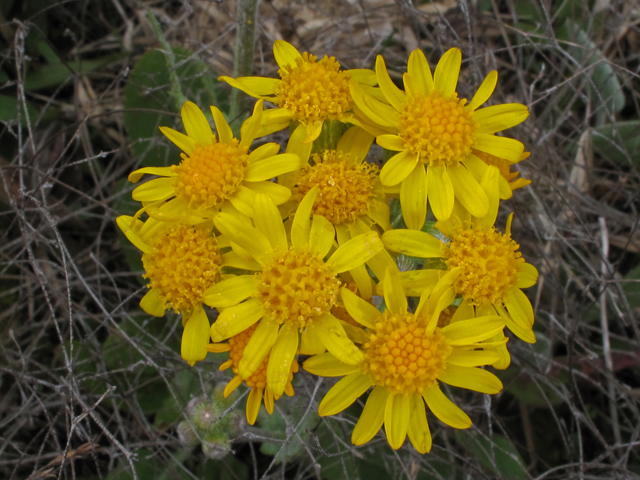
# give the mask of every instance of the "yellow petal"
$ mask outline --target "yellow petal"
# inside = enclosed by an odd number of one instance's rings
[[[246,183],[245,186],[249,189],[257,193],[267,194],[276,205],[281,205],[287,202],[291,197],[291,189],[270,181],[265,181],[263,182],[256,182]]]
[[[411,402],[413,407],[407,434],[412,444],[417,451],[422,454],[425,454],[430,452],[432,445],[432,438],[429,426],[427,421],[426,412],[423,399],[415,395],[411,395]]]
[[[406,296],[421,296],[423,293],[430,294],[439,280],[441,275],[443,272],[439,270],[430,270],[423,270],[400,272],[400,279]],[[377,289],[377,294],[382,295],[382,289]]]
[[[242,378],[238,376],[234,376],[234,377],[226,386],[223,392],[223,396],[226,398],[242,384]]]
[[[204,114],[194,102],[186,101],[181,110],[181,116],[187,135],[194,140],[196,144],[205,145],[210,145],[212,141],[213,132]]]
[[[264,390],[260,388],[254,387],[251,390],[247,399],[246,408],[246,414],[247,422],[250,426],[254,424],[257,418],[260,409],[263,391]]]
[[[279,67],[283,69],[287,66],[295,67],[297,63],[297,59],[302,58],[302,56],[298,50],[294,46],[287,42],[283,40],[275,40],[273,48],[274,56]]]
[[[307,248],[309,245],[310,219],[311,213],[314,203],[319,191],[319,186],[316,185],[304,196],[297,209],[294,217],[291,229],[291,241],[295,249],[300,250]]]
[[[517,140],[506,137],[500,137],[488,134],[477,134],[473,146],[474,149],[491,154],[500,158],[503,158],[512,163],[519,161],[524,151],[524,145]]]
[[[393,82],[389,76],[383,57],[379,54],[376,59],[376,75],[378,82],[378,84],[387,101],[397,110],[402,110],[403,106],[404,106],[406,94],[399,89]]]
[[[274,410],[274,398],[272,393],[267,389],[265,392],[264,397],[264,402],[265,408],[269,414],[272,414]]]
[[[401,315],[406,314],[408,303],[399,278],[399,274],[391,269],[389,269],[383,279],[383,286],[385,303],[390,312],[394,315]]]
[[[432,413],[444,423],[454,428],[461,429],[465,429],[470,427],[472,423],[468,415],[458,407],[448,398],[442,392],[436,382],[436,384],[429,388],[423,392],[423,397]]]
[[[247,301],[224,310],[218,317],[211,327],[210,331],[212,342],[220,342],[237,334],[247,329],[263,317],[265,312],[260,301],[256,299],[251,299]]]
[[[222,281],[207,289],[204,293],[202,301],[209,306],[214,308],[221,307],[230,307],[238,304],[248,298],[254,296],[257,292],[257,285],[256,278],[252,275],[239,275]]]
[[[364,160],[368,153],[375,137],[364,129],[358,126],[352,126],[341,137],[336,148],[339,151],[350,156],[350,162],[354,165],[361,163]]]
[[[448,364],[445,370],[438,375],[438,380],[450,385],[459,387],[483,393],[492,394],[499,393],[503,387],[502,382],[493,374],[480,368],[468,367],[464,367]]]
[[[485,171],[479,185],[486,194],[489,202],[489,207],[488,212],[483,218],[473,218],[473,227],[483,227],[489,230],[495,223],[499,209],[500,199],[500,180],[504,180],[496,166],[489,166]]]
[[[321,354],[316,355],[306,360],[303,364],[304,369],[314,375],[326,377],[333,377],[344,376],[361,371],[361,367],[358,365],[347,365],[339,361],[330,353],[326,352]]]
[[[289,127],[292,121],[292,114],[291,110],[284,108],[275,108],[271,109],[263,110],[260,126],[256,134],[256,138],[261,138]],[[264,98],[269,100],[269,96]]]
[[[356,425],[352,433],[351,440],[354,445],[362,445],[368,442],[375,436],[382,426],[384,421],[385,406],[387,401],[388,393],[385,387],[376,386],[369,395],[364,408]]]
[[[524,341],[532,344],[536,343],[536,339],[535,334],[531,328],[526,325],[523,321],[515,321],[503,306],[499,305],[495,305],[496,309],[500,315],[500,316],[504,318],[506,327],[519,338]]]
[[[385,432],[389,445],[394,449],[399,449],[405,441],[409,427],[410,413],[410,396],[401,394],[396,394],[390,393],[385,406],[384,417]]]
[[[262,269],[261,265],[257,261],[243,257],[232,251],[233,252],[228,252],[222,255],[224,265],[250,271],[258,271]]]
[[[252,114],[248,119],[244,121],[241,127],[241,139],[238,146],[249,148],[253,141],[258,136],[261,125],[263,112],[264,100],[260,99],[255,104]]]
[[[427,177],[424,166],[419,162],[408,176],[402,182],[400,192],[400,199],[403,216],[407,225],[410,229],[419,230],[422,228],[426,219],[427,209]]]
[[[129,241],[139,249],[145,253],[149,253],[152,249],[150,245],[142,239],[139,232],[143,224],[144,223],[130,216],[123,215],[116,218],[116,222]]]
[[[372,385],[372,381],[368,375],[358,372],[346,376],[334,385],[327,393],[321,402],[318,408],[318,412],[320,416],[327,416],[334,415],[344,410],[352,404]]]
[[[446,360],[449,363],[460,366],[469,367],[475,367],[488,365],[492,365],[502,359],[501,354],[496,351],[486,350],[469,350],[458,348],[453,350]]]
[[[168,127],[161,126],[160,129],[163,134],[173,143],[185,153],[190,156],[194,152],[196,148],[194,139],[175,130]],[[132,180],[130,175],[129,180],[133,182],[138,180]],[[166,168],[171,168],[169,167],[163,167]]]
[[[539,276],[537,269],[532,265],[528,263],[524,263],[517,266],[518,274],[518,288],[528,288],[536,284]]]
[[[357,287],[359,294],[363,299],[368,299],[372,297],[373,291],[373,280],[368,272],[365,263],[350,270],[349,269],[349,273],[353,279]]]
[[[208,318],[202,307],[197,306],[187,321],[183,332],[181,346],[181,357],[185,360],[192,366],[198,361],[205,360],[207,353],[206,347],[209,342],[209,329],[210,327]]]
[[[256,228],[259,231],[267,238],[273,250],[286,250],[288,246],[285,229],[280,212],[272,200],[266,195],[261,193],[256,196],[254,207],[254,220]]]
[[[353,342],[349,339],[340,322],[332,314],[325,314],[316,321],[315,332],[327,350],[335,356],[340,361],[346,364],[351,365],[360,364],[364,358],[363,354]]]
[[[231,347],[229,343],[209,343],[207,346],[207,351],[214,353],[222,353],[230,351]],[[220,368],[221,371],[232,366],[232,361],[228,360],[227,362],[224,362]]]
[[[441,241],[426,232],[404,229],[393,229],[382,234],[382,241],[387,249],[410,256],[422,258],[438,258],[443,256],[443,245]]]
[[[317,333],[317,330],[314,324],[310,324],[302,331],[301,335],[301,339],[299,353],[303,355],[316,355],[324,353],[326,349],[319,336]]]
[[[248,182],[254,182],[267,180],[278,176],[282,174],[296,170],[300,168],[300,158],[295,154],[286,154],[281,154],[250,164],[246,171],[244,180]]]
[[[409,57],[407,68],[407,72],[413,81],[414,85],[420,89],[420,93],[426,96],[435,88],[435,84],[432,75],[431,71],[425,56],[422,50],[418,49],[412,51]]]
[[[175,189],[176,177],[164,177],[162,178],[156,178],[142,184],[135,188],[132,193],[132,198],[137,201],[144,202],[154,202],[168,199],[174,196],[176,191]]]
[[[260,161],[278,154],[280,147],[278,144],[271,142],[260,146],[254,149],[249,155],[248,160],[250,164]]]
[[[371,86],[375,86],[377,82],[376,75],[374,71],[369,69],[349,69],[348,72],[351,76],[355,80],[360,83]]]
[[[148,174],[161,176],[166,177],[174,177],[178,175],[173,172],[173,167],[169,166],[170,167],[146,167],[136,170],[128,175],[128,179],[130,182],[135,183],[139,181],[144,174]]]
[[[449,345],[463,345],[480,341],[485,340],[496,334],[504,328],[505,322],[501,317],[497,315],[487,316],[479,317],[467,320],[463,320],[452,323],[443,328],[442,332],[445,336]]]
[[[229,144],[233,139],[233,133],[231,128],[225,118],[223,114],[218,108],[214,106],[210,106],[211,111],[215,124],[219,142]]]
[[[274,95],[278,87],[283,81],[279,79],[259,77],[241,77],[236,79],[226,76],[222,76],[217,79],[223,81],[255,98],[261,98],[270,95]]]
[[[244,350],[238,366],[238,374],[245,379],[249,378],[260,366],[266,357],[270,352],[277,338],[279,326],[276,322],[265,319],[258,324]]]
[[[418,163],[418,155],[407,151],[402,151],[389,159],[381,169],[380,176],[381,183],[386,186],[393,186],[401,183],[416,167]]]
[[[444,97],[448,98],[455,92],[459,75],[461,63],[461,51],[457,48],[451,48],[444,54],[438,63],[434,75],[434,79],[435,87],[438,91],[442,92]]]
[[[255,192],[243,185],[239,185],[238,187],[232,195],[228,197],[229,202],[239,211],[243,214],[250,217],[254,217],[254,211],[253,207],[255,202]]]
[[[429,200],[434,216],[439,220],[447,220],[453,211],[455,195],[453,185],[447,169],[444,167],[436,167],[432,166],[427,168],[427,188]]]
[[[381,147],[388,150],[393,151],[402,151],[406,148],[404,139],[396,135],[388,134],[376,137],[376,143]]]
[[[166,302],[162,298],[161,294],[161,290],[157,288],[152,288],[148,290],[148,291],[140,301],[140,307],[147,313],[154,316],[159,317],[164,316]]]
[[[272,347],[267,369],[267,377],[268,387],[276,399],[282,396],[287,382],[298,347],[298,328],[285,323],[280,329],[275,343]]]
[[[255,228],[247,225],[233,216],[227,213],[221,212],[215,217],[214,222],[219,231],[248,252],[254,258],[261,264],[266,255],[270,253],[272,249],[268,239],[259,231]]]
[[[376,231],[365,234],[359,235],[339,247],[326,262],[337,274],[354,268],[362,264],[371,258],[379,252],[383,250],[384,247]]]
[[[325,217],[318,215],[314,215],[309,234],[309,246],[310,250],[318,254],[322,259],[326,256],[334,243],[335,237],[335,227]]]
[[[474,121],[479,124],[475,134],[491,134],[505,130],[523,122],[529,115],[528,108],[523,104],[510,103],[491,106],[475,111],[473,117]]]
[[[374,306],[346,288],[341,289],[341,296],[345,307],[351,317],[362,325],[369,328],[373,328],[377,319],[381,316],[381,312]]]
[[[534,322],[534,312],[531,303],[526,295],[518,288],[514,286],[508,291],[506,296],[504,299],[504,303],[511,317],[517,322],[532,327]]]
[[[459,165],[455,167],[448,167],[447,171],[453,185],[455,196],[466,209],[475,217],[483,217],[488,214],[489,206],[489,201],[486,194],[482,189],[479,183],[464,166]]]
[[[467,110],[475,110],[483,104],[489,99],[493,92],[497,83],[498,76],[497,71],[493,70],[487,75],[478,89],[475,94],[471,101],[465,108]]]
[[[306,136],[302,144],[308,144],[313,142],[319,137],[322,130],[323,122],[321,121],[316,121],[306,125]]]

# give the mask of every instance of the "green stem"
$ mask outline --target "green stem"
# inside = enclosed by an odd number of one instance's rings
[[[255,35],[258,17],[258,8],[259,0],[238,0],[237,11],[238,28],[237,31],[234,58],[234,77],[249,76],[253,73],[255,44]],[[237,89],[233,89],[231,96],[231,101],[229,118],[233,123],[243,110],[243,105],[246,101],[247,95]]]

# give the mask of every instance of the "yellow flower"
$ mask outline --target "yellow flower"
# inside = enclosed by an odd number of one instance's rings
[[[278,205],[286,202],[290,198],[291,190],[268,180],[299,168],[300,162],[297,155],[289,153],[277,155],[280,147],[274,143],[267,143],[249,153],[249,148],[257,136],[263,112],[263,100],[256,103],[252,116],[241,127],[241,141],[234,138],[230,127],[219,109],[211,107],[218,137],[213,134],[210,126],[202,111],[193,102],[185,102],[181,113],[187,136],[168,127],[161,127],[161,131],[184,152],[180,164],[167,167],[146,167],[133,172],[128,176],[131,182],[138,182],[144,174],[153,174],[161,177],[142,184],[133,191],[132,198],[143,203],[143,210],[158,220],[169,220],[189,224],[195,224],[210,219],[226,205],[230,204],[245,215],[253,216],[253,203],[257,193],[266,193]]]
[[[489,153],[513,163],[520,159],[524,151],[523,143],[510,138],[494,136],[496,132],[509,128],[524,121],[528,115],[527,107],[520,104],[504,104],[478,109],[491,95],[496,85],[497,74],[494,70],[486,77],[470,103],[459,99],[456,90],[461,62],[461,51],[453,47],[442,56],[433,77],[423,52],[419,50],[412,51],[404,78],[405,91],[400,90],[391,80],[382,57],[378,56],[376,63],[376,74],[381,93],[377,96],[386,100],[382,101],[364,87],[352,81],[351,90],[354,100],[361,111],[386,134],[376,133],[376,142],[384,149],[400,152],[388,160],[381,171],[381,181],[384,186],[400,186],[400,200],[406,224],[413,229],[421,229],[425,221],[428,201],[436,218],[445,221],[452,213],[455,200],[459,201],[473,216],[484,217],[490,208],[487,195],[472,172],[485,170],[486,166],[473,150]]]
[[[261,134],[265,135],[288,127],[293,120],[300,123],[299,129],[304,132],[304,143],[313,142],[320,134],[324,122],[330,120],[349,121],[353,116],[353,103],[350,92],[349,81],[353,80],[371,85],[375,85],[375,76],[372,71],[364,69],[342,70],[335,58],[326,56],[319,60],[315,56],[305,52],[301,54],[295,47],[283,40],[277,40],[273,47],[275,59],[279,67],[279,79],[256,77],[242,77],[235,79],[225,76],[218,78],[254,97],[267,100],[275,104],[278,108],[266,111],[263,118]]]
[[[512,172],[511,167],[513,163],[507,160],[485,152],[474,150],[473,154],[482,160],[488,166],[494,166],[498,169],[500,174],[499,185],[499,195],[500,199],[507,199],[511,198],[513,190],[525,187],[531,183],[530,179],[518,178],[519,172]],[[530,156],[530,152],[524,152],[519,161],[522,161]],[[478,175],[481,180],[484,171],[480,171]],[[481,164],[478,165],[482,168]]]
[[[237,276],[219,283],[205,292],[203,303],[223,310],[211,327],[211,337],[214,342],[220,342],[237,334],[257,322],[258,326],[247,346],[238,367],[238,374],[245,379],[255,372],[270,352],[267,370],[267,384],[275,398],[279,398],[284,390],[293,359],[300,345],[300,353],[308,354],[322,352],[325,348],[349,365],[362,361],[362,353],[348,337],[340,321],[329,312],[336,303],[341,284],[337,274],[353,269],[381,251],[383,247],[377,233],[372,232],[356,237],[339,247],[324,261],[334,246],[334,230],[325,218],[317,215],[310,221],[312,206],[318,193],[316,186],[303,199],[293,219],[289,242],[278,209],[268,197],[261,195],[256,196],[254,224],[232,215],[221,213],[215,218],[215,225],[229,240],[241,259],[245,260],[245,268],[260,273]]]
[[[311,213],[325,217],[335,229],[339,246],[356,236],[380,229],[384,231],[391,228],[389,208],[379,178],[379,170],[376,166],[364,161],[374,138],[360,127],[353,126],[341,137],[336,150],[326,150],[312,156],[313,165],[308,164],[296,173],[296,179],[291,202],[297,206],[311,189],[317,186],[319,190]],[[363,263],[349,272],[364,298],[372,296],[373,282]],[[396,266],[389,253],[384,250],[366,262],[378,278],[382,278],[389,266]],[[301,156],[302,164],[306,163],[306,157]]]
[[[451,285],[463,299],[460,308],[472,307],[478,315],[499,315],[504,318],[506,326],[518,337],[528,343],[535,343],[535,335],[533,331],[534,315],[531,303],[521,289],[531,287],[537,282],[538,272],[534,266],[526,262],[518,250],[519,246],[511,237],[511,225],[513,213],[508,218],[505,234],[497,231],[492,222],[468,216],[461,218],[455,215],[445,222],[437,222],[436,227],[451,239],[446,244],[425,232],[399,229],[387,232],[382,236],[385,246],[390,250],[421,258],[443,258],[449,271],[460,270],[460,275],[451,281]],[[405,277],[415,284],[422,277],[436,276],[438,271],[425,270],[417,273],[410,273]]]
[[[314,356],[304,363],[305,370],[320,376],[345,376],[332,387],[320,403],[319,414],[325,416],[338,414],[373,386],[360,418],[354,429],[351,440],[356,446],[370,441],[384,424],[387,440],[392,448],[399,449],[408,435],[413,446],[421,453],[429,453],[432,441],[426,415],[425,402],[434,415],[446,424],[459,429],[469,428],[471,419],[442,393],[438,382],[490,394],[498,393],[502,388],[500,380],[493,374],[477,367],[494,363],[500,356],[493,350],[480,350],[483,341],[500,331],[504,326],[504,320],[497,315],[458,321],[442,328],[438,327],[440,313],[451,303],[455,294],[445,277],[435,285],[431,294],[424,293],[414,314],[407,310],[407,300],[397,273],[389,270],[383,281],[387,310],[384,314],[346,289],[341,292],[344,304],[351,316],[367,328],[367,342],[363,345],[364,359],[357,365],[346,365],[329,353]],[[447,277],[455,277],[457,272],[450,272]]]
[[[206,346],[209,342],[209,320],[202,306],[203,296],[206,290],[222,279],[221,270],[223,262],[216,239],[211,233],[211,226],[201,225],[193,226],[157,221],[151,218],[144,222],[129,216],[121,216],[116,219],[118,225],[130,241],[143,252],[142,261],[146,272],[143,277],[149,279],[148,291],[140,302],[141,308],[150,315],[160,317],[164,315],[167,308],[182,314],[182,322],[184,329],[181,345],[181,355],[191,366],[206,357]]]
[[[224,397],[228,397],[243,381],[251,389],[246,404],[246,417],[249,424],[253,425],[257,419],[264,392],[264,404],[268,413],[272,415],[274,407],[274,396],[267,387],[266,377],[269,354],[265,358],[255,372],[245,379],[238,375],[238,368],[248,342],[257,328],[257,323],[246,330],[230,338],[228,343],[212,343],[207,346],[208,351],[217,353],[230,351],[230,359],[220,366],[220,371],[231,368],[235,376],[227,385],[223,393]],[[289,396],[293,396],[294,392],[292,384],[293,376],[300,369],[295,358],[292,363],[284,391]]]

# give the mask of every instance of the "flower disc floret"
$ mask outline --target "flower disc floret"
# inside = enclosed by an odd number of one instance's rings
[[[176,196],[187,202],[190,207],[197,208],[210,208],[218,205],[235,193],[238,187],[244,179],[248,163],[247,147],[239,147],[237,139],[233,139],[230,144],[214,142],[210,145],[198,146],[190,156],[184,155],[181,164],[172,167],[173,172],[178,174],[176,185]]]
[[[281,323],[285,323],[300,329],[321,315],[328,312],[335,305],[341,282],[337,279],[334,271],[315,253],[309,250],[297,251],[292,248],[273,256],[273,259],[264,267],[259,280],[257,297],[262,303],[268,316]]]
[[[281,108],[289,109],[292,113],[293,119],[298,120],[305,124],[323,121],[327,119],[333,120],[343,118],[344,114],[350,109],[352,100],[349,88],[350,73],[341,70],[339,64],[334,57],[324,57],[318,61],[316,56],[304,52],[301,57],[296,59],[296,66],[288,65],[278,71],[282,81],[276,89],[274,102]]]
[[[201,301],[204,291],[222,278],[220,274],[221,257],[216,240],[206,231],[183,225],[175,225],[164,235],[160,236],[153,246],[151,251],[142,255],[142,260],[146,273],[144,277],[150,279],[149,288],[160,290],[160,296],[166,303],[166,308],[171,308],[178,312],[184,312],[189,311]]]
[[[454,283],[457,292],[474,305],[479,306],[484,306],[492,304],[500,304],[509,290],[518,283],[518,265],[525,262],[519,250],[519,245],[508,235],[502,234],[494,228],[487,230],[479,228],[469,228],[461,231],[454,236],[449,245],[445,247],[446,262],[449,269],[463,267],[462,271]]]
[[[319,185],[319,192],[313,207],[313,213],[324,217],[335,225],[346,223],[353,223],[360,217],[365,215],[369,212],[374,194],[374,186],[379,170],[377,166],[364,162],[350,164],[350,155],[334,150],[327,150],[319,154],[313,154],[314,165],[310,165],[304,168],[298,181],[298,185],[295,195],[298,202],[315,186]]]
[[[375,325],[375,331],[368,333],[368,340],[364,345],[364,371],[369,373],[376,385],[385,386],[393,393],[408,395],[414,393],[420,394],[436,383],[437,378],[446,367],[446,361],[452,350],[438,327],[431,333],[427,333],[424,321],[410,313],[395,315],[385,312]]]
[[[407,150],[420,156],[420,160],[433,166],[448,165],[456,165],[467,157],[475,140],[476,123],[473,119],[473,111],[467,111],[464,107],[466,99],[459,100],[456,92],[449,98],[444,97],[440,91],[434,90],[427,96],[418,96],[407,102],[400,114],[400,127],[398,136],[404,139]]]

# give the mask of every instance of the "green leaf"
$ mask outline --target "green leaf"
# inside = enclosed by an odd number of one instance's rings
[[[603,125],[592,129],[592,141],[595,150],[608,159],[623,166],[636,165],[636,167],[640,166],[640,121],[635,120]]]
[[[625,293],[628,302],[631,308],[634,309],[640,307],[640,264],[626,274],[625,279],[629,281],[623,282],[622,285],[623,290]]]
[[[38,90],[59,85],[74,75],[74,73],[85,74],[99,69],[124,58],[127,54],[118,53],[105,56],[97,59],[78,61],[72,61],[65,63],[57,63],[46,65],[38,69],[27,74],[24,87],[26,91]]]
[[[184,130],[177,113],[172,115],[166,106],[175,105],[172,90],[171,74],[163,51],[152,50],[145,53],[135,66],[125,89],[124,105],[126,110],[124,117],[124,123],[133,144],[132,149],[135,155],[140,159],[142,166],[163,166],[180,163],[179,150],[158,131],[160,126],[173,127],[180,131]],[[214,81],[215,75],[205,63],[194,57],[187,51],[178,47],[173,47],[173,58],[177,66],[174,77],[181,82],[181,90],[187,98],[193,101],[209,116],[207,105],[217,105]]]
[[[458,442],[463,445],[476,458],[488,469],[495,473],[499,473],[501,478],[514,479],[528,479],[529,477],[522,459],[517,450],[510,440],[505,437],[495,434],[491,437],[482,437],[470,431],[457,431]]]
[[[27,117],[24,111],[22,102],[18,102],[17,98],[13,96],[0,95],[0,122],[11,124],[17,122],[18,116],[18,110],[20,110],[20,122],[23,127],[27,127]],[[32,125],[35,121],[39,119],[40,114],[37,108],[29,102],[26,102],[29,119]]]

